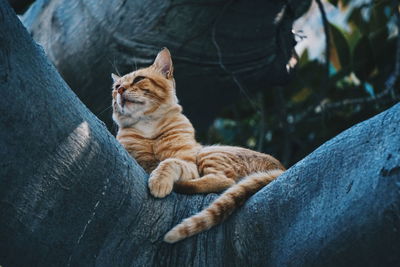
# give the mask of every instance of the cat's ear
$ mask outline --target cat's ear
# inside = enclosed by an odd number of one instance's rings
[[[120,76],[117,75],[113,73],[111,73],[111,76],[113,80],[113,82],[116,82],[119,78],[120,80]]]
[[[170,52],[169,51],[167,48],[163,48],[158,54],[153,64],[153,66],[163,74],[168,79],[173,77],[173,66]]]

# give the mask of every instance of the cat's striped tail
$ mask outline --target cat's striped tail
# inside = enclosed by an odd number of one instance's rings
[[[186,238],[207,230],[221,222],[227,217],[246,200],[285,171],[278,169],[268,171],[255,173],[245,177],[238,183],[233,185],[223,193],[206,208],[197,214],[184,220],[169,231],[164,237],[164,241],[170,243],[174,243]]]

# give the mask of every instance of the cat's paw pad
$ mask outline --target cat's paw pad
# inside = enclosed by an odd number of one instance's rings
[[[173,183],[172,179],[169,179],[166,177],[151,175],[149,179],[148,185],[149,187],[150,192],[153,196],[158,198],[162,198],[168,195],[172,192],[173,188]]]

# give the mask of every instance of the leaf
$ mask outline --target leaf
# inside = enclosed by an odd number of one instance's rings
[[[369,37],[370,42],[372,51],[373,52],[374,60],[376,61],[383,57],[383,55],[389,52],[385,49],[385,47],[387,43],[388,35],[388,31],[386,27],[383,28],[375,32],[370,34]]]
[[[303,66],[309,62],[309,56],[308,49],[305,49],[301,55],[299,61],[299,67]]]
[[[368,22],[366,22],[361,14],[361,8],[354,8],[351,12],[348,19],[349,24],[352,29],[352,31],[359,31],[363,34],[365,35],[369,33],[369,27]]]
[[[351,0],[341,0],[339,1],[338,1],[340,5],[339,5],[342,10],[346,9],[347,8],[350,1]]]
[[[359,40],[356,45],[353,54],[353,66],[354,72],[358,78],[362,81],[363,81],[367,80],[373,71],[375,67],[375,62],[373,57],[373,53],[370,42],[369,38],[366,36],[362,36]]]
[[[375,95],[374,89],[372,85],[370,83],[366,82],[364,85],[364,88],[367,93],[371,96],[374,97]]]
[[[295,81],[297,81],[296,85],[295,87],[297,92],[298,88],[308,87],[311,88],[319,88],[320,84],[324,80],[325,70],[322,64],[316,60],[312,60],[314,61],[310,61],[306,64],[300,68],[298,70]]]
[[[329,76],[333,77],[331,76],[333,76],[337,73],[337,69],[335,68],[333,64],[329,64]]]
[[[374,4],[373,7],[371,11],[370,26],[370,31],[373,32],[377,31],[383,28],[385,28],[388,22],[388,18],[386,14],[385,13],[385,9],[386,5],[384,4]]]
[[[338,1],[339,0],[328,0],[328,2],[335,6],[336,7],[337,7]]]
[[[312,94],[312,90],[310,88],[306,87],[305,87],[299,91],[294,95],[291,97],[291,101],[295,103],[299,103],[304,101],[308,99],[311,95]]]
[[[330,41],[331,47],[330,56],[330,60],[337,71],[348,66],[350,63],[350,51],[348,43],[343,33],[335,26],[331,24],[330,25]]]

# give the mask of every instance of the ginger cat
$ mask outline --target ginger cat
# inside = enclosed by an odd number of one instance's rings
[[[175,81],[173,77],[173,67],[170,52],[165,47],[157,56],[153,64],[146,68],[137,70],[122,77],[112,74],[114,82],[112,91],[113,119],[119,126],[117,139],[137,161],[150,175],[148,182],[150,192],[154,197],[162,198],[171,193],[173,189],[178,192],[188,194],[218,192],[228,189],[205,209],[199,213],[185,220],[176,226],[165,235],[164,241],[173,243],[208,229],[222,221],[247,199],[284,172],[285,169],[279,161],[272,156],[243,148],[230,146],[203,146],[195,141],[195,132],[191,123],[182,113],[182,109],[178,102],[175,91]]]

